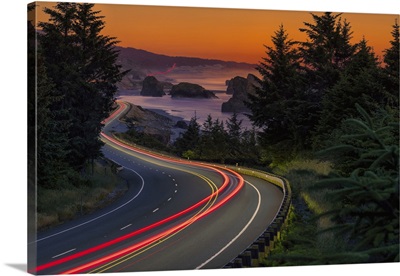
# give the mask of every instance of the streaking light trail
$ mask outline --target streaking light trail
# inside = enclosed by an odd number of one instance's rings
[[[189,213],[202,208],[202,210],[180,223],[163,229],[161,233],[157,233],[137,243],[129,245],[126,247],[102,257],[80,265],[62,272],[62,274],[68,274],[84,272],[108,263],[150,245],[156,241],[178,232],[221,207],[231,199],[241,190],[244,185],[244,179],[237,173],[226,168],[182,160],[170,157],[163,156],[128,145],[109,136],[102,132],[101,136],[107,143],[116,145],[130,151],[156,159],[175,163],[176,164],[182,164],[214,171],[222,176],[223,182],[219,189],[214,189],[210,195],[186,209],[145,227],[131,232],[109,241],[105,242],[93,247],[38,266],[34,272],[39,272],[71,261],[99,251],[126,240],[162,226],[166,226],[168,222],[178,221],[178,219]],[[237,180],[237,184],[234,184],[234,188],[218,202],[215,201],[219,194],[232,184],[230,179],[226,172],[234,176]],[[118,103],[119,106],[110,117],[102,123],[107,124],[127,109],[125,103]],[[206,208],[203,207],[209,205],[212,199],[213,203]]]

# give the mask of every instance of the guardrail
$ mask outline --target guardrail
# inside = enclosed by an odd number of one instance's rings
[[[242,168],[235,166],[224,166],[242,174],[252,176],[265,180],[277,186],[282,189],[284,196],[279,209],[269,226],[261,233],[257,239],[235,258],[223,267],[226,268],[257,267],[258,267],[261,262],[268,257],[276,242],[281,239],[280,234],[282,227],[286,224],[290,209],[292,192],[288,180],[282,177],[271,174],[263,171],[247,168]],[[132,144],[113,135],[115,139],[131,146]],[[119,164],[114,161],[117,171],[122,168]],[[129,107],[128,112],[132,105],[128,104]]]
[[[282,189],[284,196],[279,209],[274,218],[270,224],[260,236],[241,253],[235,258],[223,267],[226,268],[235,268],[254,267],[258,267],[261,262],[268,257],[276,242],[281,239],[280,233],[282,228],[287,222],[287,218],[289,214],[291,203],[291,190],[289,182],[285,178],[273,175],[266,172],[245,168],[229,166],[230,169],[242,174],[256,177],[267,181],[277,186]]]

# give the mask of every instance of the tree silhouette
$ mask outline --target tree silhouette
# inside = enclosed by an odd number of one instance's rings
[[[49,22],[40,22],[38,26],[42,28],[42,33],[39,37],[48,74],[54,85],[53,95],[61,99],[52,105],[51,110],[58,110],[57,120],[68,121],[69,125],[68,132],[68,164],[79,170],[87,160],[97,158],[100,154],[101,143],[99,136],[102,126],[101,122],[106,118],[111,110],[116,90],[116,84],[122,77],[125,72],[120,73],[120,65],[116,64],[118,53],[114,48],[117,42],[114,38],[102,35],[101,32],[104,27],[104,22],[98,11],[93,11],[94,4],[58,3],[53,10],[45,7],[44,12],[50,16]]]
[[[265,46],[266,50],[266,55],[260,63],[257,68],[261,75],[260,87],[255,87],[255,95],[249,94],[249,100],[246,104],[251,110],[249,117],[255,126],[262,128],[260,135],[260,142],[267,150],[271,154],[271,158],[277,160],[291,158],[298,148],[303,148],[306,140],[307,133],[311,130],[309,125],[313,119],[312,112],[305,93],[304,81],[299,60],[299,52],[294,48],[295,42],[289,38],[282,24],[271,39],[274,46]]]

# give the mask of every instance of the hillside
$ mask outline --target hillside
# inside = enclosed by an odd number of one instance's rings
[[[192,57],[170,56],[154,53],[139,49],[132,48],[116,47],[119,52],[119,56],[118,63],[121,64],[124,70],[132,70],[124,78],[120,85],[120,89],[141,89],[141,83],[146,76],[151,75],[155,76],[158,80],[176,83],[193,79],[204,79],[208,76],[220,76],[222,82],[233,77],[239,73],[246,76],[249,73],[254,72],[255,64],[242,63],[231,61],[225,61],[213,59],[205,59]]]

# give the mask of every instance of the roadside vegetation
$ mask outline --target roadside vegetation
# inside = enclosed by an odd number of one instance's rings
[[[282,24],[274,33],[257,67],[261,77],[258,85],[246,104],[250,111],[248,115],[254,127],[250,129],[243,129],[235,113],[225,122],[209,117],[201,126],[194,116],[185,131],[173,144],[166,145],[133,129],[123,134],[115,134],[119,139],[170,153],[182,158],[246,166],[273,172],[288,178],[293,192],[293,203],[288,226],[282,234],[283,238],[263,265],[300,265],[346,263],[399,262],[399,22],[394,22],[390,44],[381,58],[376,55],[366,39],[353,43],[351,25],[338,14],[327,12],[320,15],[311,14],[311,20],[298,29],[307,36],[305,41],[293,41]],[[35,44],[36,30],[28,21],[28,85],[29,92],[28,121],[29,150],[28,154],[29,190],[34,190],[36,176],[38,195],[37,200],[38,226],[42,229],[96,209],[100,204],[113,199],[108,196],[121,184],[119,178],[110,172],[110,166],[100,163],[102,142],[99,137],[103,121],[111,112],[118,81],[126,74],[117,63],[118,53],[114,48],[117,42],[114,38],[100,35],[105,23],[92,4],[58,3],[53,10],[45,10],[52,20],[38,23],[42,31],[38,36],[40,42]]]
[[[133,128],[123,133],[115,133],[116,138],[123,140],[129,144],[137,144],[154,150],[163,151],[168,150],[167,146],[159,140],[152,135],[137,131]]]
[[[93,165],[87,165],[81,177],[74,182],[72,182],[66,177],[64,182],[55,189],[42,188],[38,185],[37,210],[37,229],[40,231],[63,223],[83,215],[88,214],[111,203],[122,195],[127,189],[126,181],[117,174],[117,170],[115,165],[102,159],[95,161]]]
[[[117,64],[118,53],[114,47],[117,42],[114,38],[100,34],[105,24],[98,11],[93,10],[94,4],[70,3],[56,3],[53,10],[45,7],[44,11],[49,17],[49,21],[39,23],[34,27],[35,21],[28,21],[28,158],[28,174],[29,208],[36,208],[38,229],[47,228],[91,211],[104,203],[115,189],[120,181],[117,176],[105,172],[110,170],[109,166],[99,163],[102,157],[101,148],[104,144],[99,138],[103,120],[108,117],[113,107],[117,85],[126,72],[121,72],[121,66]],[[35,9],[40,8],[33,3],[28,6],[29,18],[34,18]],[[40,32],[35,28],[41,28]]]
[[[306,23],[299,30],[307,35],[307,41],[292,41],[282,24],[271,38],[273,46],[266,46],[266,57],[263,57],[257,68],[262,78],[246,104],[251,111],[249,116],[255,128],[243,130],[235,114],[227,121],[213,120],[211,114],[201,126],[196,118],[192,118],[187,129],[168,150],[183,158],[253,167],[276,173],[285,177],[290,181],[293,193],[293,206],[289,223],[282,240],[263,265],[297,265],[384,262],[399,261],[399,98],[399,26],[397,20],[393,26],[392,39],[381,60],[377,57],[365,38],[355,44],[351,43],[352,36],[351,25],[338,14],[326,13],[319,15],[311,14],[312,22]]]

